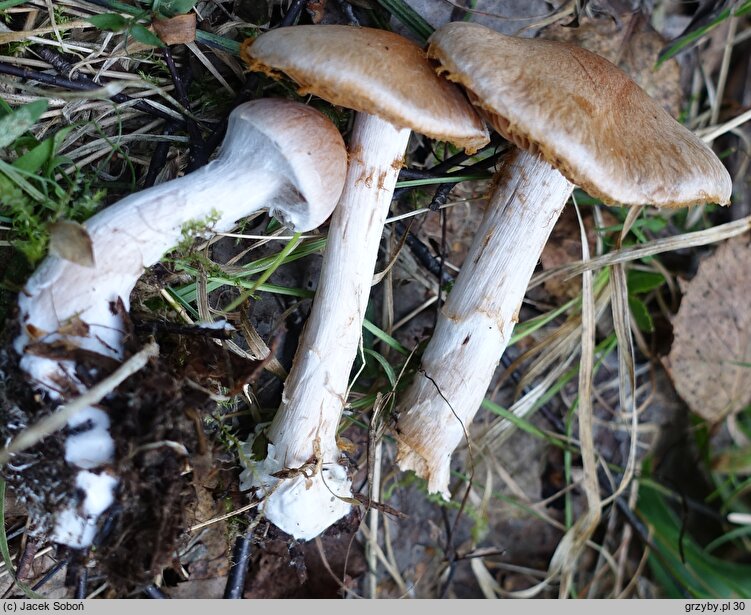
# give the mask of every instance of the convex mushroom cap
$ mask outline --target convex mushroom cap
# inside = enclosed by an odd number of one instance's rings
[[[302,92],[320,96],[330,102],[357,110],[349,143],[350,159],[344,189],[331,221],[317,292],[285,386],[281,406],[266,433],[269,443],[267,458],[249,468],[249,486],[268,492],[261,510],[280,528],[303,540],[312,538],[351,510],[351,481],[340,469],[342,458],[335,436],[348,391],[350,374],[357,352],[384,224],[411,130],[475,151],[489,141],[485,125],[459,88],[437,75],[420,48],[396,34],[378,30],[340,26],[298,26],[269,31],[243,46],[243,55],[252,68],[275,76],[282,71],[298,83]],[[315,469],[310,473],[304,469],[315,459]]]
[[[713,202],[728,204],[731,192],[730,176],[710,149],[666,113],[617,67],[593,53],[561,42],[509,38],[477,24],[450,23],[431,36],[428,56],[439,62],[438,70],[467,88],[470,98],[500,133],[518,145],[500,169],[482,221],[460,273],[438,317],[435,332],[425,350],[413,382],[399,397],[395,435],[399,443],[397,461],[401,469],[410,469],[428,479],[428,489],[449,498],[450,456],[463,437],[487,390],[519,316],[520,306],[542,249],[575,184],[609,203],[675,206]]]
[[[112,314],[109,303],[121,298],[127,310],[131,290],[144,270],[158,261],[166,251],[180,243],[185,223],[211,220],[207,227],[215,231],[228,231],[237,220],[263,207],[295,230],[306,231],[317,227],[329,217],[341,192],[346,172],[346,152],[342,138],[334,125],[315,109],[283,99],[263,99],[242,104],[232,112],[220,154],[215,160],[196,172],[131,195],[101,211],[83,224],[92,242],[95,265],[91,268],[53,256],[47,258],[28,281],[19,298],[22,333],[15,341],[16,351],[22,355],[28,342],[55,332],[74,315],[93,328],[90,337],[80,340],[85,348],[118,357],[122,331],[116,316]],[[22,360],[22,367],[40,364],[39,358],[26,355]],[[30,373],[35,380],[52,384],[40,373]]]
[[[471,152],[487,144],[488,134],[482,122],[459,89],[436,75],[421,48],[402,36],[383,30],[337,25],[304,25],[273,30],[245,43],[241,52],[251,69],[277,77],[282,72],[299,84],[301,94],[313,94],[333,104],[377,116],[400,128],[407,128],[435,139],[448,141]]]
[[[732,186],[729,174],[711,150],[692,133],[676,121],[616,66],[598,55],[568,43],[505,36],[477,24],[455,22],[446,25],[430,37],[428,57],[440,63],[439,73],[464,86],[475,105],[480,108],[497,131],[523,149],[538,152],[570,181],[593,196],[614,204],[651,204],[662,207],[680,207],[702,202],[729,204]]]
[[[346,174],[346,149],[341,135],[334,124],[314,108],[284,99],[258,99],[239,106],[231,113],[223,149],[234,151],[242,146],[234,141],[243,140],[246,151],[251,142],[245,132],[250,128],[256,131],[258,152],[245,154],[248,164],[268,168],[269,172],[285,178],[287,185],[265,203],[270,215],[278,219],[293,230],[305,233],[321,225],[329,218],[340,196]]]

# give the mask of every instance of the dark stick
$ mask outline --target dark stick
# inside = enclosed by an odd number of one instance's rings
[[[480,170],[485,170],[495,165],[501,153],[496,154],[482,160],[453,172],[447,173],[441,167],[447,166],[451,167],[457,165],[437,165],[429,170],[405,168],[401,170],[397,181],[429,179],[444,177],[448,180],[445,184],[439,184],[438,190],[443,190],[445,186],[453,187],[456,184],[465,180],[459,179],[455,181],[451,181],[453,177],[463,177],[470,173]],[[403,197],[403,193],[416,187],[406,187],[398,189],[399,193],[395,193],[395,198]]]
[[[70,562],[70,556],[62,559],[53,565],[36,584],[32,586],[31,590],[36,591],[44,585],[53,577],[63,568]]]
[[[77,599],[85,599],[88,592],[88,570],[85,565],[81,565],[79,569],[79,573],[76,580],[75,590],[74,597]]]
[[[184,325],[171,322],[152,319],[145,319],[134,316],[132,320],[134,331],[153,335],[158,332],[172,334],[209,337],[215,339],[233,339],[232,329],[216,329],[212,327],[205,327],[198,325]]]
[[[286,27],[294,25],[294,24],[301,12],[307,0],[295,0],[292,4],[286,14],[282,19],[278,27]]]
[[[453,545],[453,529],[446,507],[441,507],[441,513],[446,531],[446,559],[448,566],[448,573],[439,593],[439,599],[445,599],[456,571],[456,551]]]
[[[462,180],[454,182],[449,182],[443,183],[438,186],[428,207],[432,211],[438,211],[447,201],[450,193],[454,186]],[[478,170],[485,170],[493,166],[497,163],[499,157],[503,152],[492,155],[474,164],[464,168],[460,171],[447,175],[450,177],[453,175],[461,175]]]
[[[164,168],[171,144],[168,140],[158,142],[153,152],[148,169],[143,182],[143,187],[148,188],[153,186],[160,171]],[[165,126],[162,132],[162,136],[168,136],[175,132],[177,125],[175,122],[168,122]]]
[[[40,46],[40,48],[35,50],[40,57],[47,62],[59,73],[67,76],[75,81],[81,80],[80,75],[73,73],[73,65],[64,58],[63,56],[44,46]]]
[[[470,157],[462,151],[441,163],[435,166],[428,171],[424,171],[412,169],[405,169],[400,172],[399,179],[402,179],[402,172],[409,171],[405,174],[404,179],[421,179],[427,178],[436,177],[451,168],[460,164]],[[402,187],[395,190],[393,194],[393,199],[400,199],[416,187]]]
[[[426,179],[430,179],[436,177],[437,175],[434,171],[430,170],[404,168],[400,170],[397,181],[412,180]]]
[[[155,599],[169,599],[169,597],[163,592],[154,584],[150,584],[143,588],[143,592],[148,598]]]
[[[406,243],[415,258],[423,267],[440,280],[443,285],[453,281],[453,276],[441,268],[441,264],[439,260],[425,244],[405,226],[402,222],[398,221],[396,224],[396,232],[401,235],[407,234]]]
[[[447,216],[445,210],[440,210],[441,222],[441,237],[440,252],[438,256],[439,268],[439,273],[437,283],[437,300],[435,306],[433,328],[434,332],[437,327],[438,318],[441,310],[442,300],[442,284],[441,282],[444,269],[445,257],[447,250]]]
[[[454,183],[445,183],[438,186],[428,207],[429,211],[437,211],[447,203],[450,192],[456,184]]]
[[[250,560],[252,543],[250,533],[248,533],[237,537],[232,554],[232,563],[227,580],[224,595],[224,599],[241,599],[243,595],[246,578]]]
[[[208,162],[208,158],[205,153],[205,142],[201,133],[195,121],[192,117],[186,116],[186,126],[189,137],[189,161],[186,170],[186,174],[204,165]],[[179,74],[169,47],[164,47],[162,53],[174,84],[178,100],[189,112],[191,109],[190,103],[184,83]]]
[[[7,533],[6,540],[8,542],[16,538],[24,533],[25,533],[26,529],[27,529],[25,525],[22,525],[22,526],[16,529],[11,532]]]
[[[465,161],[476,154],[470,155],[463,151],[461,151],[436,165],[429,170],[403,169],[400,173],[399,179],[421,179],[441,176],[445,174],[454,167],[458,166]],[[494,155],[482,161],[453,173],[457,175],[465,175],[469,169],[478,168],[485,169],[495,163],[505,150],[505,148],[500,150]],[[489,143],[481,152],[493,148],[498,148],[505,143],[505,139],[494,133]],[[406,188],[399,188],[394,191],[393,199],[398,199],[402,197],[407,193],[415,188],[410,187]],[[401,174],[406,172],[405,176]]]
[[[101,88],[102,86],[92,81],[75,80],[15,66],[0,62],[0,73],[19,77],[23,79],[37,81],[44,84],[75,91],[88,91]],[[139,100],[131,105],[134,109],[166,120],[183,124],[184,120],[178,119],[152,106],[146,100]],[[136,100],[124,94],[116,94],[108,99],[120,104]]]

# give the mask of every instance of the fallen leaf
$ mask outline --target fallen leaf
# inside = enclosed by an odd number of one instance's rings
[[[92,241],[85,227],[79,223],[67,220],[59,220],[50,226],[49,230],[50,234],[49,252],[58,257],[85,267],[93,268],[95,264]]]
[[[152,25],[155,32],[161,41],[167,45],[184,44],[190,43],[195,40],[196,28],[196,16],[194,12],[165,19],[154,19]]]
[[[473,0],[469,2],[465,0],[403,0],[407,5],[434,28],[438,28],[451,21],[469,21],[479,23],[507,35],[532,36],[537,30],[535,23],[551,13],[549,3],[539,0]],[[395,17],[391,23],[398,32],[403,26]]]
[[[742,238],[726,242],[720,246],[713,255],[702,261],[695,277],[689,282],[681,285],[684,294],[680,308],[673,321],[674,339],[666,364],[677,391],[693,412],[713,423],[741,410],[751,402],[751,275],[751,238]]]
[[[76,315],[71,318],[66,322],[62,323],[58,328],[57,333],[63,336],[78,337],[86,337],[89,335],[90,329],[89,325]]]

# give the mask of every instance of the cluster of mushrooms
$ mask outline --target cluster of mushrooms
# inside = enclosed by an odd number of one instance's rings
[[[703,203],[729,204],[731,178],[713,152],[667,113],[618,68],[593,53],[565,43],[507,37],[479,25],[459,22],[446,25],[431,36],[427,52],[401,36],[385,31],[345,26],[296,26],[272,30],[243,45],[243,56],[252,70],[293,79],[301,90],[357,112],[347,151],[335,127],[311,107],[269,98],[243,104],[233,112],[219,158],[199,171],[133,195],[100,212],[86,223],[96,259],[93,269],[50,255],[29,281],[19,299],[21,331],[14,344],[24,370],[37,389],[62,402],[81,394],[84,388],[70,362],[36,356],[26,351],[32,343],[57,339],[122,361],[123,325],[116,301],[125,305],[138,277],[180,241],[186,223],[205,222],[207,230],[222,231],[262,207],[296,232],[316,228],[332,215],[319,285],[277,412],[265,435],[269,443],[265,459],[252,461],[241,476],[243,487],[253,490],[267,519],[297,539],[310,540],[348,513],[352,505],[351,482],[336,436],[359,343],[382,232],[411,131],[475,152],[488,142],[486,123],[516,146],[496,175],[485,215],[410,387],[399,394],[393,425],[400,467],[427,479],[429,490],[448,498],[450,460],[482,400],[511,335],[530,278],[545,243],[575,184],[608,204],[677,207]],[[118,480],[107,470],[113,454],[107,412],[92,405],[68,423],[79,427],[66,450],[66,461],[77,473],[77,489],[48,531],[53,541],[80,548],[90,545],[100,515],[116,498]],[[69,327],[72,319],[86,326]]]

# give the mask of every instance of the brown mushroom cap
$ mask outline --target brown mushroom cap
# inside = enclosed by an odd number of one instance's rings
[[[262,71],[272,75],[282,71],[300,85],[300,92],[314,94],[334,104],[378,116],[401,128],[408,128],[434,139],[448,141],[473,152],[488,143],[488,134],[480,118],[457,87],[435,74],[422,49],[407,39],[391,32],[374,29],[335,25],[305,25],[271,30],[244,44],[242,54],[252,70]]]
[[[572,182],[580,186],[591,195],[609,203],[640,204],[675,207],[707,202],[728,204],[732,187],[729,174],[713,152],[692,133],[673,119],[626,75],[610,62],[589,51],[566,43],[509,37],[477,24],[454,21],[431,35],[427,57],[440,61],[440,72],[466,88],[473,102],[482,109],[496,130],[521,148],[538,152]]]

